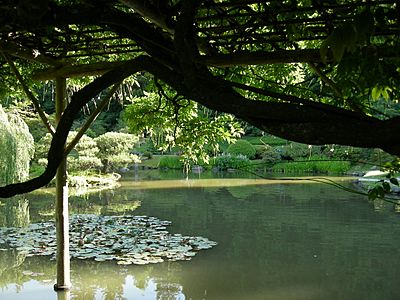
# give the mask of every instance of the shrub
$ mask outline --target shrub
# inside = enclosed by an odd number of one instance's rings
[[[106,172],[110,169],[116,169],[120,168],[125,167],[131,163],[139,162],[138,155],[129,154],[134,145],[138,142],[139,138],[136,136],[131,134],[115,132],[108,132],[102,135],[101,135],[94,139],[97,144],[99,151],[98,155],[103,165],[103,171]]]
[[[90,169],[100,169],[102,168],[102,164],[100,159],[96,157],[90,156],[81,156],[81,155],[78,157],[74,157],[68,156],[67,161],[68,170],[72,171],[86,171]]]
[[[177,169],[181,169],[183,168],[183,164],[179,157],[177,156],[162,156],[160,160],[159,165],[160,168]]]
[[[148,158],[146,159],[151,159],[153,156],[152,152],[148,151],[147,151],[143,153],[143,157]]]
[[[230,145],[227,150],[228,153],[234,156],[243,155],[249,158],[250,159],[254,158],[256,154],[256,150],[254,146],[249,142],[245,140],[237,140],[235,143]]]
[[[273,147],[268,146],[264,146],[264,147],[260,153],[261,159],[262,159],[264,163],[271,164],[277,163],[281,159],[280,155],[277,150]]]
[[[235,169],[242,169],[250,166],[250,161],[248,157],[243,155],[237,155],[223,154],[225,155],[218,156],[215,158],[214,167],[218,167],[220,170]]]
[[[282,150],[282,156],[286,157],[290,157],[294,159],[294,160],[298,159],[302,159],[306,158],[310,156],[310,151],[311,150],[312,153],[312,148],[310,149],[309,146],[310,145],[293,142],[288,145],[283,147]]]
[[[285,162],[279,163],[273,166],[272,169],[274,171],[288,173],[330,173],[341,174],[347,172],[350,168],[350,162],[346,161],[327,161],[319,160],[322,158],[314,158],[309,161],[289,162]]]

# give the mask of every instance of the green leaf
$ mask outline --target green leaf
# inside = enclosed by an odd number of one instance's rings
[[[378,100],[378,99],[380,96],[381,92],[379,87],[375,86],[372,90],[371,92],[371,96],[374,101]]]
[[[382,187],[385,193],[389,193],[391,190],[390,184],[387,182],[383,182],[382,185]]]
[[[399,186],[399,182],[398,182],[397,178],[390,178],[390,183],[395,184],[393,185]]]
[[[373,189],[369,191],[368,194],[368,199],[371,200],[375,200],[377,197],[377,191],[374,189]]]

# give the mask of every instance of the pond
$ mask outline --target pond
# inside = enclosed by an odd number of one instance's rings
[[[80,299],[84,300],[117,299],[231,299],[235,300],[250,299],[398,299],[400,294],[398,279],[400,275],[400,215],[394,211],[393,206],[382,203],[372,203],[363,197],[321,183],[239,179],[233,174],[216,177],[208,174],[195,175],[197,179],[183,180],[181,174],[143,172],[138,175],[126,177],[120,189],[84,196],[71,196],[71,210],[74,214],[133,215],[146,215],[173,222],[167,229],[172,233],[206,237],[219,244],[211,249],[201,251],[190,261],[167,262],[145,265],[117,265],[114,261],[98,262],[91,260],[72,260],[72,289],[69,295],[56,294],[52,289],[55,277],[55,262],[44,256],[26,257],[15,250],[0,250],[0,299],[8,300],[25,299]],[[50,220],[53,207],[53,197],[50,191],[44,190],[28,196],[27,199],[2,200],[0,208],[0,226],[25,226],[29,223]]]

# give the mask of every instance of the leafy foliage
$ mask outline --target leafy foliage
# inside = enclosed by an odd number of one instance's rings
[[[29,174],[29,164],[34,152],[34,143],[33,138],[29,131],[28,127],[26,124],[16,111],[6,113],[0,105],[0,154],[1,152],[0,161],[0,184],[7,184],[26,179]]]
[[[393,161],[385,163],[382,169],[388,173],[385,178],[378,181],[368,192],[368,199],[374,200],[378,198],[383,199],[386,195],[391,193],[393,189],[393,185],[399,187],[399,181],[396,175],[400,174],[400,159],[396,157]]]
[[[132,132],[137,133],[144,132],[151,137],[154,146],[164,151],[173,147],[177,147],[181,153],[181,159],[185,167],[188,168],[190,164],[209,164],[210,155],[216,155],[219,151],[219,143],[224,142],[231,143],[243,133],[238,122],[231,115],[223,114],[216,114],[204,108],[200,107],[195,103],[182,98],[175,98],[165,94],[161,96],[151,92],[148,96],[132,99],[133,104],[127,107],[124,115],[125,121]]]

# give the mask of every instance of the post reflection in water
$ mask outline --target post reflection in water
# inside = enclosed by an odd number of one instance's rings
[[[71,300],[71,293],[68,289],[67,291],[59,291],[55,292],[57,293],[57,300]]]
[[[151,215],[163,220],[173,221],[168,231],[185,235],[204,236],[219,243],[215,248],[201,252],[189,262],[167,262],[142,266],[135,265],[121,266],[111,262],[98,262],[91,260],[72,260],[72,290],[67,293],[55,293],[52,289],[55,277],[55,262],[46,257],[27,257],[15,250],[0,251],[0,298],[9,300],[30,299],[106,300],[110,299],[205,299],[210,300],[327,299],[398,299],[400,289],[397,280],[400,276],[400,238],[400,219],[392,206],[381,203],[371,204],[364,198],[322,184],[275,184],[236,186],[233,179],[230,186],[222,186],[210,181],[211,185],[176,186],[177,181],[152,188],[147,181],[146,188],[140,188],[140,181],[123,185],[120,189],[80,198],[71,198],[71,212],[87,213]],[[51,195],[29,195],[31,221],[36,222],[47,218],[54,202]],[[27,215],[21,204],[19,209],[7,211],[20,211],[21,217]],[[5,219],[3,205],[1,212],[0,221]],[[36,292],[47,296],[35,299]]]

